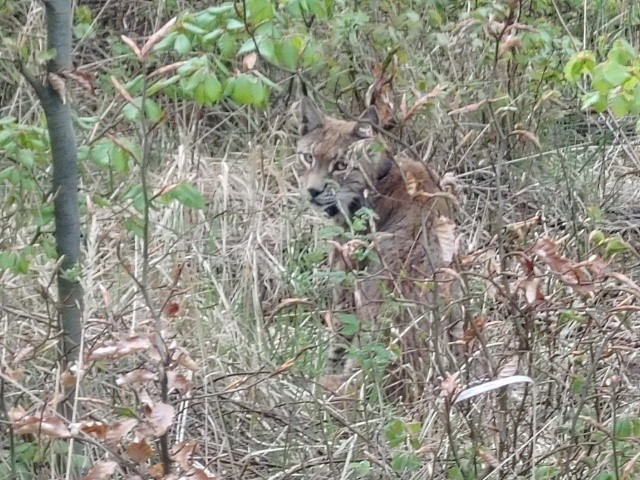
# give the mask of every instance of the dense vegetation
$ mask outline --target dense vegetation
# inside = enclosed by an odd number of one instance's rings
[[[640,336],[638,269],[638,114],[640,110],[640,5],[631,0],[543,0],[476,2],[428,0],[242,0],[238,2],[122,1],[90,0],[74,6],[72,68],[50,72],[57,53],[46,48],[45,4],[35,1],[0,1],[0,233],[0,478],[234,478],[632,479],[640,477]],[[294,146],[297,133],[296,102],[304,91],[334,115],[352,118],[373,102],[388,128],[387,142],[454,179],[459,189],[457,271],[461,282],[465,362],[453,373],[434,367],[424,374],[428,388],[416,403],[388,402],[377,388],[396,352],[388,336],[350,349],[362,368],[359,385],[344,396],[332,396],[317,385],[327,354],[327,332],[322,323],[336,287],[352,280],[328,270],[329,243],[342,233],[310,208],[298,189]],[[77,141],[82,257],[80,265],[66,265],[55,242],[51,144],[37,85],[49,85],[70,106]],[[76,363],[63,361],[56,277],[83,284],[82,354]],[[485,391],[455,404],[461,390],[516,375],[533,381]],[[389,298],[390,311],[403,303]]]

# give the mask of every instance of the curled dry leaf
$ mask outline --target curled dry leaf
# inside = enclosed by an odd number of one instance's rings
[[[178,18],[174,17],[171,19],[156,32],[150,36],[148,40],[145,43],[140,52],[139,58],[144,59],[155,44],[159,42],[173,26]]]
[[[512,355],[514,356],[509,357],[505,362],[500,368],[497,374],[498,379],[509,377],[511,377],[515,375],[518,369],[519,363],[519,357],[516,355]]]
[[[95,97],[96,93],[94,83],[94,78],[91,73],[80,70],[80,69],[75,68],[72,70],[67,70],[60,72],[63,77],[78,85],[79,85],[91,95]]]
[[[455,223],[447,217],[441,216],[436,222],[435,227],[435,231],[440,247],[442,260],[446,265],[451,263],[456,252]]]
[[[69,425],[73,433],[80,432],[84,433],[100,440],[105,440],[110,429],[109,425],[102,422],[94,421],[87,421]]]
[[[174,462],[178,463],[183,470],[188,470],[191,466],[191,458],[198,444],[194,441],[183,441],[174,445],[172,449],[171,458]]]
[[[143,407],[143,414],[146,419],[153,430],[153,435],[157,437],[163,436],[172,425],[175,413],[174,407],[170,405],[162,403],[156,403],[154,404],[148,404]]]
[[[150,444],[144,440],[138,442],[132,442],[128,444],[125,448],[128,456],[137,463],[141,463],[145,462],[154,454],[154,450]]]
[[[600,276],[601,268],[600,264],[596,262],[583,262],[579,264],[559,254],[557,250],[558,244],[546,236],[538,239],[530,249],[542,262],[548,266],[554,275],[567,285],[580,294],[591,294],[595,288],[594,279],[589,273],[591,272],[596,278]]]
[[[484,463],[493,468],[498,468],[499,464],[498,460],[489,450],[484,447],[480,447],[478,453]]]
[[[135,103],[133,99],[122,84],[119,81],[115,76],[111,76],[110,79],[115,88],[122,97],[128,102],[133,105],[135,105]]]
[[[190,371],[195,372],[198,370],[198,366],[196,362],[184,351],[180,349],[180,351],[176,350],[177,356],[174,360],[176,364],[181,366],[185,368]]]
[[[401,110],[402,110],[404,123],[406,123],[417,112],[426,105],[433,99],[437,97],[446,89],[446,85],[437,84],[433,90],[417,98],[412,106],[407,109],[404,105],[405,102],[403,100]]]
[[[14,423],[14,432],[19,435],[30,434],[39,435],[39,434],[55,438],[67,438],[71,437],[71,433],[67,427],[61,419],[52,415],[25,415]]]
[[[530,276],[519,281],[517,288],[522,290],[524,292],[526,301],[529,305],[539,304],[545,301],[545,297],[539,287],[541,280],[539,277],[532,277]]]
[[[503,56],[507,51],[514,50],[522,46],[521,40],[517,37],[513,35],[509,35],[504,37],[500,43],[498,52],[498,56]]]
[[[527,130],[521,129],[516,129],[511,132],[511,135],[515,135],[523,138],[534,144],[538,149],[541,149],[541,145],[536,135],[531,132]]]
[[[194,387],[194,383],[190,381],[181,373],[174,371],[176,370],[171,370],[167,372],[168,387],[169,391],[177,390],[182,396]]]
[[[130,38],[124,35],[121,35],[121,39],[134,53],[141,61],[142,57],[141,51],[135,42]]]
[[[136,369],[116,379],[116,384],[119,386],[127,385],[135,383],[142,383],[150,381],[156,381],[158,377],[157,374],[145,369]]]
[[[97,461],[94,465],[87,473],[83,478],[83,480],[106,480],[110,478],[115,472],[118,464],[114,461]]]
[[[127,418],[110,425],[108,430],[105,436],[105,441],[108,446],[115,447],[125,436],[129,434],[138,423],[138,420],[133,418]]]
[[[55,73],[51,72],[47,74],[47,79],[49,84],[53,90],[57,93],[61,100],[63,104],[66,104],[66,92],[65,88],[66,83],[63,77]]]
[[[446,376],[441,382],[440,387],[441,389],[440,396],[450,398],[459,390],[459,382],[456,377],[457,376],[450,374],[452,373],[447,372]]]
[[[89,353],[88,360],[110,359],[123,357],[131,354],[147,350],[152,347],[150,340],[146,337],[136,335],[122,340],[104,342],[100,344]]]
[[[482,101],[464,106],[456,109],[449,112],[448,115],[451,116],[459,114],[463,114],[473,112],[478,110],[483,107],[486,103],[487,101],[486,100],[482,100]]]
[[[76,382],[76,376],[71,372],[67,370],[67,371],[63,372],[61,376],[60,377],[60,381],[61,385],[67,388],[69,388],[75,386]]]
[[[247,72],[253,70],[256,64],[257,60],[258,57],[256,51],[249,53],[243,57],[242,64],[242,68],[243,72]]]

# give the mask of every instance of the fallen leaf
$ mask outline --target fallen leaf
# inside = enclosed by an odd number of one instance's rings
[[[142,463],[147,461],[154,453],[153,449],[149,443],[144,440],[138,442],[132,442],[128,444],[125,448],[128,456],[133,460],[138,463]]]
[[[176,444],[174,446],[172,449],[172,453],[170,457],[173,461],[178,463],[183,470],[188,470],[191,466],[191,458],[197,446],[196,442],[192,440],[188,441],[183,441]]]
[[[105,480],[111,477],[115,472],[118,465],[115,461],[97,461],[94,465],[87,473],[83,478],[83,480]]]
[[[30,434],[43,435],[55,438],[67,438],[71,437],[71,433],[63,421],[58,417],[51,415],[25,415],[14,423],[14,432],[19,435]]]
[[[175,413],[174,407],[170,405],[158,402],[158,403],[143,405],[143,412],[144,416],[153,429],[153,433],[157,437],[163,436],[172,425]]]

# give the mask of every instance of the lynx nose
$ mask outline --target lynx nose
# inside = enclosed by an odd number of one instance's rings
[[[310,187],[309,189],[308,187],[308,192],[313,200],[315,198],[322,193],[322,190],[317,189],[312,187]]]

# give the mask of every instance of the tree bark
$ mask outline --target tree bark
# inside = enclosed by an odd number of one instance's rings
[[[26,78],[35,90],[44,110],[50,141],[52,157],[55,230],[56,252],[61,259],[60,268],[57,274],[58,296],[58,313],[59,325],[62,335],[63,366],[78,359],[82,331],[83,291],[78,278],[80,262],[80,226],[78,202],[78,171],[76,142],[69,105],[65,103],[63,97],[47,82],[43,85],[23,70]],[[55,50],[55,57],[48,63],[47,72],[49,76],[71,69],[72,0],[45,0],[47,33],[47,48]],[[75,272],[70,275],[70,270],[75,268]]]

